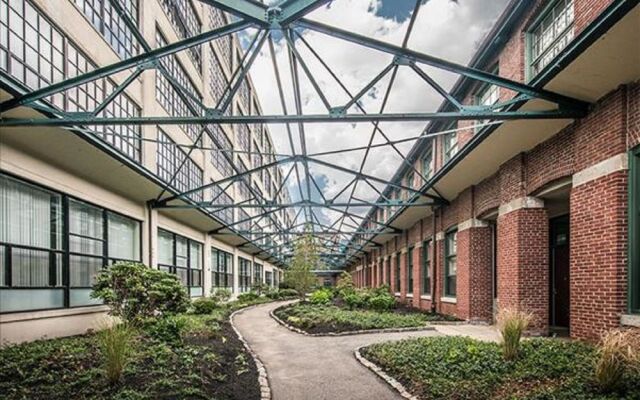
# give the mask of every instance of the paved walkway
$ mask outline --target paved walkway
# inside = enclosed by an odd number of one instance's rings
[[[374,400],[399,399],[400,396],[375,375],[360,364],[354,357],[354,350],[358,347],[384,341],[423,336],[436,336],[441,334],[436,331],[367,334],[337,337],[310,337],[292,332],[280,325],[268,315],[270,311],[284,303],[270,303],[249,309],[235,316],[234,324],[266,366],[271,386],[274,400],[337,400],[355,400],[359,399]]]

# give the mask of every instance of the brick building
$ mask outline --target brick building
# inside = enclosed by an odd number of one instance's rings
[[[461,122],[457,124],[431,123],[425,132],[435,135],[433,139],[418,141],[406,158],[428,178],[425,182],[403,165],[393,178],[425,191],[436,189],[450,204],[438,207],[410,207],[371,210],[368,217],[391,228],[353,241],[363,249],[351,254],[349,269],[359,286],[389,285],[400,301],[472,321],[491,322],[497,307],[513,307],[534,313],[533,331],[542,334],[567,333],[576,338],[596,339],[603,331],[622,325],[640,326],[640,31],[640,7],[637,1],[558,0],[554,1],[512,1],[473,57],[470,67],[497,72],[506,77],[590,102],[589,114],[580,120],[522,121],[487,124],[483,121]],[[459,79],[451,93],[465,104],[485,105],[512,99],[510,91],[493,86],[481,86],[469,79]],[[383,196],[399,199],[407,194],[388,186]],[[528,101],[522,109],[534,109],[537,104]]]

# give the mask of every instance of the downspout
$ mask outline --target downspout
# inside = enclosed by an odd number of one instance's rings
[[[432,271],[431,276],[432,276],[431,295],[431,312],[436,312],[436,288],[438,283],[437,274],[437,253],[436,249],[437,245],[436,230],[436,214],[440,212],[440,207],[433,210],[432,223],[431,251],[431,267]]]
[[[153,225],[154,227],[153,220],[153,206],[154,200],[149,200],[146,204],[147,213],[148,219],[147,217],[148,224],[147,222],[148,235],[147,239],[148,243],[148,263],[149,267],[154,268],[153,263],[153,256],[154,252],[153,243]]]

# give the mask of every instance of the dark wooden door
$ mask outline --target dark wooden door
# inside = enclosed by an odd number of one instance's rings
[[[550,220],[550,297],[550,326],[555,327],[568,328],[570,315],[570,253],[569,216],[567,215]]]

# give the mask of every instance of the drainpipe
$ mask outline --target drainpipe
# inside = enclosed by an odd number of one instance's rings
[[[149,267],[154,268],[153,261],[153,256],[154,252],[153,241],[154,228],[153,217],[153,206],[154,200],[150,200],[146,202],[147,215],[147,219],[148,235],[147,239],[148,243],[148,263]]]
[[[437,253],[436,249],[437,245],[436,233],[436,214],[441,212],[439,207],[433,210],[432,225],[432,233],[431,246],[432,244],[431,253],[432,251],[431,258],[432,279],[431,292],[431,311],[434,312],[436,311],[436,305],[437,301],[436,296],[436,288],[438,283],[437,274]]]

